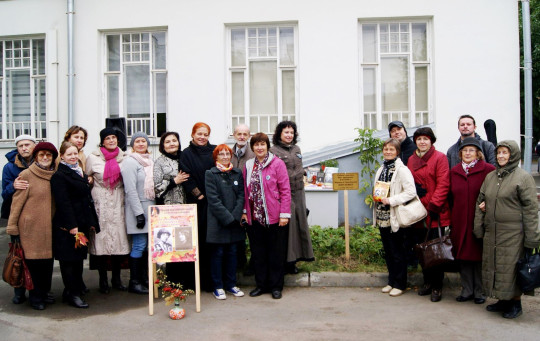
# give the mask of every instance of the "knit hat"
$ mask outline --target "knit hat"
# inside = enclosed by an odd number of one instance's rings
[[[416,144],[416,139],[420,136],[426,136],[430,139],[432,144],[433,144],[436,142],[436,138],[431,128],[429,127],[423,127],[416,130],[413,136],[413,140]]]
[[[28,140],[34,142],[32,143],[36,143],[36,139],[30,135],[24,134],[16,137],[15,142],[16,147],[18,143],[19,142],[24,140]]]
[[[482,151],[482,149],[480,143],[476,138],[472,137],[468,137],[461,141],[461,144],[459,148],[460,152],[465,146],[475,146],[478,150]]]
[[[146,142],[147,142],[147,146],[150,147],[150,142],[149,138],[147,134],[143,132],[137,132],[133,134],[131,138],[130,145],[133,148],[135,140],[138,138],[142,137],[145,138]]]
[[[403,128],[407,134],[407,132],[406,129],[403,123],[404,122],[398,121],[393,121],[388,124],[388,131],[391,132],[391,130],[395,127]]]
[[[58,156],[58,152],[56,148],[52,143],[48,142],[39,142],[35,147],[32,154],[34,159],[36,159],[36,156],[39,151],[48,151],[52,153],[53,155],[53,160],[56,160]]]

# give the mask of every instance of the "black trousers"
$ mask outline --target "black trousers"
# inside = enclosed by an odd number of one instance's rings
[[[34,287],[34,289],[29,291],[29,298],[31,303],[41,303],[46,297],[47,293],[51,290],[51,285],[54,259],[52,258],[48,259],[25,259],[26,265],[27,265],[31,275]]]
[[[438,290],[442,289],[444,276],[444,270],[442,266],[438,266],[425,270],[423,270],[424,284],[431,285],[433,289],[438,289]],[[427,240],[432,240],[440,237],[439,233],[439,229],[435,228],[429,228],[428,236]],[[444,233],[444,227],[441,227],[441,232]],[[424,232],[425,234],[425,229]]]
[[[384,228],[379,228],[382,242],[385,254],[385,259],[389,274],[388,279],[388,283],[392,288],[396,288],[402,290],[406,290],[407,280],[407,260],[406,237],[406,230],[400,228],[397,232],[393,232],[389,226]]]
[[[60,265],[61,274],[65,289],[70,295],[75,296],[80,296],[82,291],[83,281],[82,275],[83,273],[83,260],[78,261],[59,261]]]
[[[278,223],[264,226],[253,219],[250,241],[251,255],[251,262],[254,268],[256,285],[260,288],[267,291],[272,290],[283,290],[285,270],[284,268],[287,255],[288,235],[288,226],[279,227]]]

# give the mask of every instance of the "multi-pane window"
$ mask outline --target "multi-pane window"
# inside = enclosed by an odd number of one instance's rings
[[[230,75],[229,83],[230,105],[229,109],[232,117],[231,134],[238,124],[249,124],[251,131],[272,133],[278,122],[282,120],[295,120],[297,115],[296,68],[296,27],[289,25],[280,26],[238,27],[229,29],[230,47],[229,69]]]
[[[166,32],[161,31],[157,32],[145,32],[110,34],[105,34],[106,50],[106,67],[104,77],[106,92],[105,106],[107,117],[112,118],[125,117],[127,125],[127,135],[129,136],[138,131],[144,131],[150,136],[158,136],[166,130],[167,94]]]
[[[0,39],[0,131],[0,140],[12,140],[22,134],[29,134],[39,139],[46,139],[46,82],[45,59],[45,39],[41,38],[33,39]]]
[[[361,74],[363,98],[363,110],[364,127],[375,129],[384,129],[390,121],[401,120],[407,126],[417,126],[427,124],[431,122],[429,87],[431,74],[430,67],[430,51],[427,22],[385,22],[381,23],[360,23]]]

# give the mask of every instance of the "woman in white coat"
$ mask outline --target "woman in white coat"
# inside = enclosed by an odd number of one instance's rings
[[[379,228],[385,254],[385,259],[389,273],[388,280],[388,284],[381,291],[388,294],[393,297],[401,295],[406,288],[407,280],[407,255],[405,239],[405,232],[399,224],[396,215],[395,211],[398,205],[403,204],[416,197],[416,191],[413,177],[409,169],[403,163],[398,156],[400,153],[400,142],[395,139],[387,139],[383,145],[383,155],[384,159],[383,164],[376,173],[375,180],[375,189],[389,185],[388,195],[378,198],[374,206],[373,219],[375,225]]]
[[[125,159],[121,172],[124,183],[125,197],[125,207],[126,229],[131,238],[130,269],[130,279],[128,289],[129,292],[140,294],[148,294],[148,288],[144,286],[145,280],[144,275],[147,262],[143,256],[148,244],[148,207],[155,204],[154,198],[155,198],[153,174],[154,163],[148,149],[150,142],[148,136],[143,132],[137,132],[132,135],[130,145],[132,149],[132,153]]]

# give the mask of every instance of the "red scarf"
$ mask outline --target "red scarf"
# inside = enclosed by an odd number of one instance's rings
[[[105,184],[109,183],[108,184],[109,189],[113,189],[117,185],[120,180],[121,174],[120,168],[118,162],[116,161],[116,157],[119,153],[120,149],[117,147],[114,151],[110,152],[105,147],[100,147],[100,149],[105,158],[106,161],[104,169],[103,179]]]

